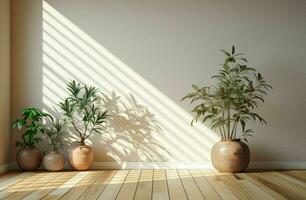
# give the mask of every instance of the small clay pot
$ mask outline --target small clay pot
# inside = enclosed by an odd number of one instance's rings
[[[72,168],[76,170],[85,170],[89,169],[93,162],[93,152],[91,148],[92,147],[90,147],[84,143],[76,142],[78,143],[75,143],[69,148],[68,153],[69,162]]]
[[[40,166],[42,160],[42,156],[41,152],[37,149],[33,147],[26,147],[22,149],[17,153],[17,158],[16,158],[18,166],[23,170],[26,171],[33,171],[37,170]]]
[[[212,147],[211,154],[212,163],[215,169],[216,169],[220,172],[232,172],[232,173],[244,171],[247,167],[249,163],[250,159],[250,152],[249,148],[246,143],[243,142],[238,139],[232,139],[230,140],[221,140],[221,141],[217,143]]]
[[[43,160],[43,163],[46,170],[53,171],[61,171],[64,167],[64,156],[61,154],[55,151],[52,151],[46,155]]]

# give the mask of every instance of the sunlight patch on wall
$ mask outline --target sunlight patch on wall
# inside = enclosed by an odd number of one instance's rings
[[[197,162],[210,161],[210,148],[219,138],[208,128],[201,124],[191,127],[190,123],[192,116],[133,70],[54,8],[45,1],[43,1],[43,99],[44,109],[55,115],[58,102],[67,96],[66,85],[70,80],[76,80],[83,83],[97,86],[105,95],[101,101],[101,106],[110,110],[111,114],[109,126],[102,138],[98,135],[89,139],[93,146],[96,161],[110,161],[114,160],[118,162],[125,161],[192,161]]]

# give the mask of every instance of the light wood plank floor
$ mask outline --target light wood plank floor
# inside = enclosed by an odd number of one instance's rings
[[[108,170],[100,171],[89,171],[75,172],[77,171],[53,172],[10,172],[0,175],[0,199],[6,199],[15,200],[24,199],[28,200],[49,199],[61,199],[72,200],[81,199],[92,200],[101,199],[110,200],[117,199],[130,200],[134,199],[145,200],[149,199],[158,200],[167,200],[171,199],[176,200],[202,200],[200,199],[215,200],[221,199],[230,200],[241,199],[252,200],[289,199],[306,200],[306,171],[299,170],[283,171],[253,171],[233,174],[229,173],[220,173],[210,170]]]

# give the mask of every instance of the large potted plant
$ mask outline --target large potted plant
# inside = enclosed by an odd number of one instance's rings
[[[46,123],[44,119],[48,119],[53,121],[52,116],[36,108],[29,107],[31,108],[25,108],[22,112],[22,118],[17,120],[13,122],[12,127],[23,131],[22,134],[22,141],[17,141],[16,144],[17,147],[23,147],[17,154],[17,163],[19,167],[23,170],[28,171],[32,171],[38,169],[41,163],[42,157],[41,152],[34,146],[42,140],[37,134],[43,133],[46,127],[45,123]]]
[[[225,172],[236,172],[243,171],[248,166],[250,158],[250,151],[246,142],[248,137],[252,136],[253,129],[247,128],[246,124],[250,120],[257,120],[263,124],[267,122],[258,114],[254,112],[260,102],[264,102],[264,96],[267,95],[267,91],[272,88],[254,68],[248,67],[247,63],[247,59],[243,57],[243,54],[235,52],[235,48],[233,45],[231,52],[221,50],[225,56],[225,61],[217,75],[211,77],[216,80],[215,86],[201,87],[193,85],[193,91],[187,94],[182,100],[189,99],[194,106],[193,111],[195,115],[194,121],[208,122],[213,130],[219,131],[221,137],[221,141],[217,143],[212,147],[211,154],[212,164],[218,171]]]
[[[65,101],[60,103],[60,107],[63,112],[64,118],[68,127],[75,130],[79,137],[79,141],[75,143],[69,148],[68,153],[69,162],[72,167],[77,170],[84,170],[88,169],[91,165],[93,161],[93,152],[90,146],[85,144],[86,140],[94,133],[101,133],[104,129],[104,124],[107,117],[107,111],[101,111],[97,105],[99,97],[98,94],[99,90],[92,86],[89,87],[73,81],[68,84],[67,88],[69,92],[69,96],[64,100]]]
[[[45,155],[43,161],[44,168],[50,171],[59,171],[63,169],[64,167],[64,162],[65,160],[63,155],[59,153],[59,149],[63,147],[62,136],[62,128],[63,124],[60,123],[58,119],[50,125],[52,126],[46,128],[44,132],[48,140],[49,147],[50,149],[49,153]]]

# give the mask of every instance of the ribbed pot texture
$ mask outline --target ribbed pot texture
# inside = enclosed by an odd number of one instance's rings
[[[220,172],[233,172],[231,173],[244,171],[247,167],[249,163],[250,159],[250,152],[249,148],[246,143],[243,142],[238,139],[234,139],[230,140],[222,140],[218,142],[212,147],[211,154],[212,163],[215,169],[216,169]]]
[[[17,164],[19,167],[21,169],[25,171],[33,171],[37,170],[40,166],[42,159],[42,155],[40,151],[38,149],[29,147],[26,147],[22,149],[17,153],[17,159],[16,157],[17,163]]]
[[[83,143],[75,143],[69,148],[68,153],[69,162],[72,168],[76,170],[85,170],[89,169],[93,162],[93,152],[91,148],[87,145]]]
[[[65,163],[64,156],[58,152],[52,151],[46,155],[43,160],[44,167],[46,170],[53,171],[61,171],[64,167],[64,161]]]

